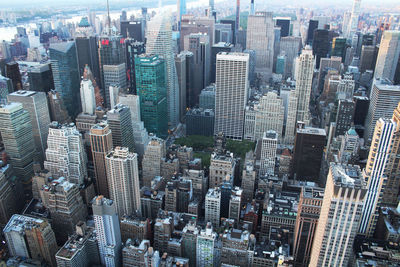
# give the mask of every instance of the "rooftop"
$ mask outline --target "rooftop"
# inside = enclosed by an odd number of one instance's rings
[[[8,222],[3,231],[4,233],[13,232],[18,232],[22,233],[25,229],[31,229],[36,227],[46,221],[42,220],[44,219],[40,219],[26,216],[17,214],[14,214]]]
[[[306,134],[315,135],[326,136],[326,132],[325,130],[320,128],[307,127],[302,129],[297,129],[297,133]]]
[[[363,180],[360,167],[356,165],[351,165],[339,164],[331,163],[330,169],[331,171],[332,176],[336,185],[344,187],[349,187],[356,188],[365,189],[365,183]]]

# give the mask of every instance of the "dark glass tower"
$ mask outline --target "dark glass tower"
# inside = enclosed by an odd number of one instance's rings
[[[13,86],[13,91],[21,90],[22,88],[22,83],[21,76],[18,63],[16,62],[10,62],[5,65],[5,73],[7,78],[11,79]]]
[[[307,39],[306,44],[311,45],[312,45],[314,36],[314,32],[318,27],[318,21],[316,20],[310,20],[309,22],[309,26],[307,34]]]
[[[99,60],[97,42],[97,37],[93,36],[88,37],[78,37],[75,39],[77,52],[79,72],[81,78],[83,75],[86,65],[88,65],[93,74],[97,84],[101,87],[100,71],[99,64]]]
[[[144,53],[145,53],[145,46],[143,42],[136,41],[136,40],[132,38],[127,38],[129,39],[125,39],[126,53],[126,63],[127,75],[129,90],[130,93],[137,94],[136,85],[135,64],[135,58],[140,55]]]
[[[50,90],[54,89],[54,83],[52,71],[50,63],[47,63],[36,66],[28,71],[29,87],[31,91],[44,92],[48,93]]]
[[[49,50],[51,65],[54,81],[55,89],[60,95],[70,117],[75,118],[78,114],[80,110],[80,83],[77,56],[75,42],[69,41],[70,42],[55,43],[51,44]]]
[[[167,113],[166,90],[166,74],[165,61],[157,56],[149,56],[143,55],[135,58],[136,86],[140,101],[141,118],[147,131],[155,134],[159,137],[164,138],[168,137],[168,120]]]
[[[313,54],[316,58],[316,68],[319,69],[320,62],[321,58],[326,58],[330,50],[330,44],[329,31],[325,29],[318,29],[314,31],[313,43],[312,41]]]
[[[134,21],[121,21],[121,33],[123,38],[131,38],[138,42],[144,42],[144,23],[140,20],[136,20]]]

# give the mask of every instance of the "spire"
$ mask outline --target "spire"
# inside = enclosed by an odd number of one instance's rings
[[[110,15],[109,4],[109,0],[107,0],[107,10],[108,20],[108,24],[109,30],[108,28],[108,33],[111,34],[111,20]]]

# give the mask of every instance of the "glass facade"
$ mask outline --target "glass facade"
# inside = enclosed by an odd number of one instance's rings
[[[140,101],[141,120],[143,121],[147,131],[155,134],[159,137],[164,138],[168,137],[168,122],[167,111],[166,88],[166,70],[165,61],[157,56],[141,56],[135,59],[136,86]]]

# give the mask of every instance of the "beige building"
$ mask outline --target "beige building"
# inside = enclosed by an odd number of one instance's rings
[[[316,231],[311,254],[310,267],[324,266],[331,267],[348,266],[353,252],[353,243],[359,227],[364,201],[366,194],[366,186],[359,167],[350,165],[336,164],[331,163],[330,170],[327,179],[321,210],[320,217]]]
[[[151,187],[151,182],[155,176],[161,176],[161,159],[166,157],[166,149],[165,142],[163,139],[152,136],[146,148],[142,162],[142,175],[143,179],[142,184],[144,186]]]
[[[228,153],[221,155],[222,154],[212,153],[211,156],[209,172],[209,188],[213,188],[219,186],[225,179],[227,175],[232,176],[234,175],[234,171],[236,163],[233,157],[233,153],[226,152]]]

